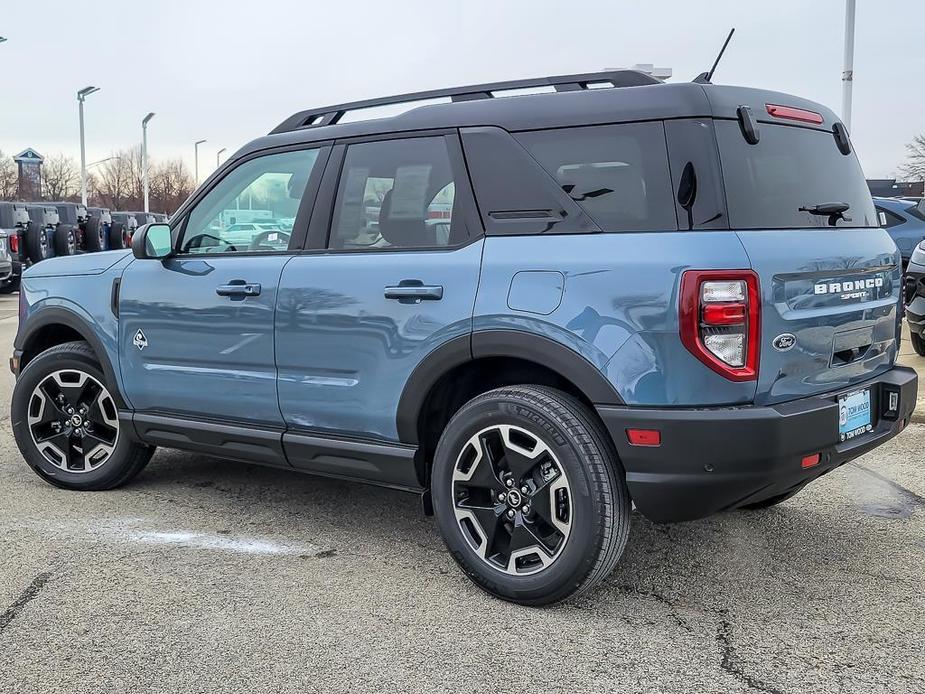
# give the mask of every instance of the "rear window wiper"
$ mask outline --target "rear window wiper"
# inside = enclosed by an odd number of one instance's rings
[[[831,202],[814,205],[804,206],[799,207],[797,211],[806,212],[815,215],[828,217],[828,222],[830,226],[835,226],[838,220],[850,221],[850,218],[844,214],[851,208],[849,204],[842,202]]]

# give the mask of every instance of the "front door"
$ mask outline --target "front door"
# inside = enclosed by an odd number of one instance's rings
[[[246,160],[220,180],[178,224],[176,255],[164,261],[135,259],[123,274],[120,290],[120,364],[127,397],[135,411],[265,426],[280,426],[283,420],[278,406],[274,349],[274,318],[280,275],[291,257],[290,245],[302,244],[298,232],[300,206],[312,171],[320,158],[318,148],[270,154]],[[295,218],[295,228],[285,222]]]
[[[414,368],[430,353],[455,338],[468,339],[479,275],[482,242],[478,237],[458,141],[454,134],[357,143],[346,147],[332,215],[317,208],[311,230],[319,213],[331,222],[328,242],[322,238],[315,252],[297,256],[283,269],[277,314],[277,357],[280,407],[287,426],[292,430],[393,441],[398,441],[396,415],[401,394]]]

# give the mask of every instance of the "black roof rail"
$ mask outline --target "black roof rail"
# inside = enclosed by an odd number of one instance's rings
[[[556,92],[575,91],[586,89],[591,85],[622,87],[661,84],[660,80],[645,73],[634,70],[613,70],[599,72],[526,79],[417,92],[334,105],[297,112],[271,131],[271,135],[313,126],[317,127],[336,124],[346,112],[368,108],[448,97],[454,102],[493,98],[493,92],[554,86]]]

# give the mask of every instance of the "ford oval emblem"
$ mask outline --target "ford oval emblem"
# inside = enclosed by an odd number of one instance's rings
[[[772,345],[777,351],[784,352],[793,348],[796,343],[796,337],[790,333],[783,333],[774,338]]]

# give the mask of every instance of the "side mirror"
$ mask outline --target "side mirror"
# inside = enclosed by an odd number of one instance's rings
[[[145,224],[133,233],[131,245],[134,257],[138,259],[164,259],[170,257],[173,253],[173,245],[170,225],[159,223]]]

